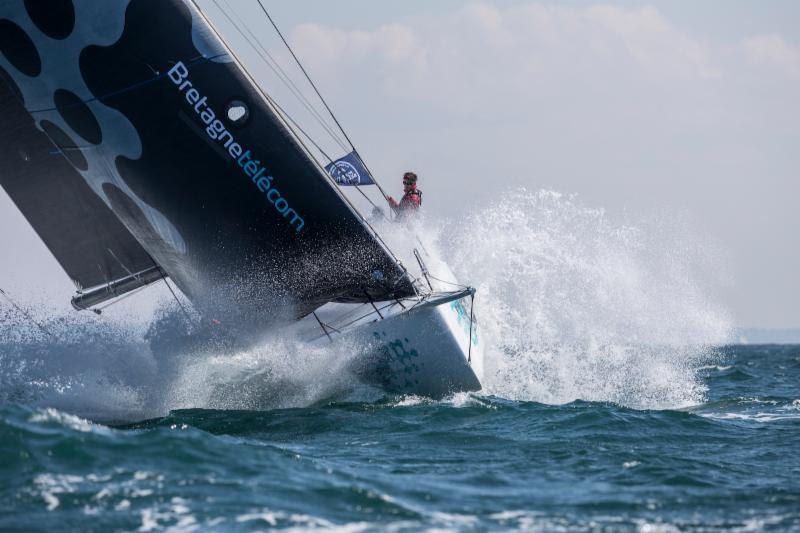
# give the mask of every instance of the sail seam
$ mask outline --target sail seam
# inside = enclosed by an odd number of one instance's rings
[[[61,109],[68,109],[96,101],[101,101],[105,99],[120,95],[140,88],[151,83],[154,83],[168,76],[168,71],[156,76],[121,89],[85,100],[76,101],[75,103],[63,106]],[[208,61],[212,61],[229,54],[225,53],[212,56],[198,58],[192,61],[188,61],[185,65],[191,66]],[[55,107],[50,108],[27,111],[32,114],[37,113],[45,113],[59,110]]]

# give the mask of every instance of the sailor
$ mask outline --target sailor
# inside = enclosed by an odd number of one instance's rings
[[[388,199],[390,204],[396,211],[398,216],[398,220],[406,220],[420,208],[422,199],[422,191],[416,188],[417,176],[414,172],[406,172],[403,176],[404,197],[398,202],[391,196]]]

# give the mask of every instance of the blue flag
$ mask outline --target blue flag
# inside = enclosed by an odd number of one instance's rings
[[[375,184],[373,180],[357,153],[354,151],[324,167],[325,169],[338,184],[344,186],[367,185]]]

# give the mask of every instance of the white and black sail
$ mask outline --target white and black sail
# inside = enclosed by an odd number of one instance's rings
[[[386,300],[414,294],[412,283],[402,267],[341,195],[334,184],[288,129],[259,90],[191,3],[181,0],[50,0],[0,0],[0,124],[0,182],[72,279],[82,287],[97,286],[149,271],[148,280],[167,274],[202,309],[239,309],[263,319],[303,315],[328,301]]]
[[[153,260],[102,200],[91,189],[86,182],[42,131],[38,129],[15,92],[13,83],[8,77],[0,75],[0,115],[3,119],[3,127],[0,131],[0,184],[13,200],[62,267],[79,289],[107,284],[136,272],[146,271],[154,267]]]

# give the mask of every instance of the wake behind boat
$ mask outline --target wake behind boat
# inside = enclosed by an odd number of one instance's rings
[[[0,4],[0,109],[5,127],[0,134],[0,183],[76,285],[75,309],[94,310],[155,282],[169,279],[189,298],[198,314],[240,337],[278,328],[293,328],[312,342],[355,342],[363,348],[353,367],[363,379],[396,392],[438,396],[454,391],[479,389],[483,361],[471,304],[474,290],[457,284],[445,265],[426,266],[434,261],[422,251],[404,265],[363,215],[345,188],[358,191],[366,199],[381,189],[350,142],[350,154],[367,180],[343,180],[326,172],[325,164],[340,168],[254,78],[195,3],[183,0],[118,0],[103,2],[84,0],[50,5],[11,1]]]

